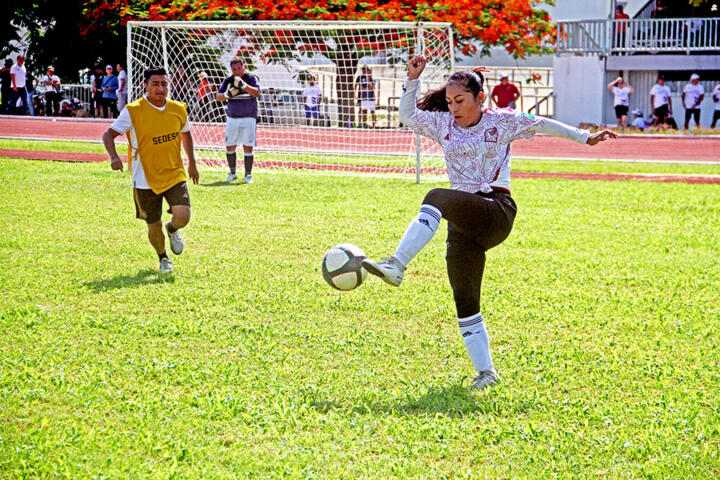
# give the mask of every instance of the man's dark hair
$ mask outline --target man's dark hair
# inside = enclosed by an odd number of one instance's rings
[[[149,67],[145,69],[144,74],[144,82],[147,83],[150,77],[154,75],[167,75],[167,71],[163,67],[155,66],[153,67]]]
[[[240,57],[235,57],[230,60],[230,65],[231,67],[236,64],[239,64],[246,65],[246,63],[244,59]]]

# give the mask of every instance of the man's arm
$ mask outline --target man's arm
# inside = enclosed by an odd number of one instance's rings
[[[13,73],[11,73],[11,82],[13,90],[17,91],[17,87],[15,83],[15,74]]]
[[[125,88],[126,80],[126,78],[124,77],[120,79],[120,85],[119,89],[121,90]]]
[[[102,140],[106,150],[110,156],[111,162],[111,166],[112,170],[118,170],[123,171],[123,164],[117,152],[114,140],[117,137],[121,135],[121,134],[109,127],[102,136]]]
[[[650,103],[653,116],[655,114],[654,99],[655,96],[652,93],[650,96]]]
[[[702,102],[704,98],[704,94],[705,93],[701,94],[695,104],[695,107],[699,107]]]
[[[181,132],[181,142],[188,158],[188,175],[192,180],[194,184],[198,184],[199,180],[199,173],[197,169],[196,162],[194,155],[194,146],[192,136],[190,131],[186,132]]]
[[[46,86],[51,86],[53,82],[52,83],[52,79],[48,74],[43,81],[43,84]]]

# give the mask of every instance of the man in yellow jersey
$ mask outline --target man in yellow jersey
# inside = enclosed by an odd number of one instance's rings
[[[172,251],[177,255],[183,251],[183,241],[178,231],[190,221],[190,203],[186,174],[181,157],[180,148],[181,143],[188,158],[188,174],[196,185],[199,177],[194,156],[193,143],[187,116],[186,104],[167,99],[169,83],[166,70],[161,67],[150,67],[144,71],[144,86],[146,93],[143,97],[127,105],[102,137],[106,149],[110,156],[112,170],[123,171],[123,165],[115,147],[115,138],[130,132],[130,165],[137,219],[145,220],[148,226],[148,238],[158,255],[160,263],[160,272],[173,272],[172,261],[167,256],[161,220],[163,197],[169,205],[172,218],[166,225]]]

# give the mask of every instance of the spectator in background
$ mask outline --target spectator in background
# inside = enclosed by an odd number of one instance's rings
[[[715,128],[716,124],[720,118],[720,84],[715,86],[713,93],[714,111],[712,123],[710,128]]]
[[[494,87],[491,94],[491,98],[497,107],[502,108],[508,108],[515,109],[516,105],[516,101],[520,96],[520,92],[516,85],[510,82],[507,74],[501,74],[500,79],[500,83]]]
[[[619,77],[606,87],[614,94],[614,107],[619,128],[627,127],[627,116],[629,109],[629,95],[635,92],[633,88],[628,83],[624,81],[622,77]]]
[[[42,79],[43,84],[45,87],[46,111],[46,115],[51,116],[59,116],[59,106],[61,98],[60,89],[61,91],[61,83],[59,77],[55,74],[53,66],[48,66],[46,75]]]
[[[205,72],[201,72],[197,75],[200,80],[198,88],[199,114],[199,120],[203,122],[207,122],[211,121],[211,103],[213,99],[212,91],[212,87],[208,79],[208,74]]]
[[[91,116],[98,118],[102,117],[102,87],[103,75],[101,66],[95,66],[95,73],[90,78],[91,91],[92,95]]]
[[[25,115],[29,112],[26,87],[27,73],[26,68],[24,65],[24,56],[18,54],[16,63],[12,66],[10,71],[12,84],[13,94],[12,102],[13,106],[17,103],[18,99],[20,99],[22,106],[21,114]]]
[[[657,126],[659,123],[666,124],[668,123],[668,117],[672,115],[672,108],[671,91],[665,84],[665,79],[664,75],[658,75],[657,84],[653,86],[650,92],[650,101],[652,108],[652,113],[655,118],[653,126]]]
[[[5,114],[10,114],[12,110],[11,107],[11,102],[13,97],[12,80],[10,70],[13,64],[12,59],[8,58],[4,60],[4,65],[0,72],[0,81],[3,83],[0,87],[0,95],[3,97],[0,105],[0,113]]]
[[[127,103],[127,74],[122,64],[119,63],[115,66],[118,72],[118,76],[119,87],[117,91],[118,103],[117,107],[118,111],[122,110]]]
[[[303,92],[305,107],[305,115],[307,120],[307,124],[311,125],[319,123],[319,106],[322,100],[322,91],[319,86],[315,85],[315,79],[311,76],[308,81],[308,85]]]
[[[189,94],[191,87],[189,79],[183,67],[177,67],[174,73],[171,77],[170,92],[170,97],[175,100],[185,103],[189,105],[192,103]]]
[[[31,72],[27,72],[26,86],[28,107],[29,113],[31,116],[35,116],[36,114],[34,98],[38,80]]]
[[[111,65],[107,65],[105,70],[106,74],[102,81],[102,96],[103,114],[104,118],[114,118],[118,116],[117,107],[117,91],[119,87],[119,83],[117,78],[113,73],[113,69]]]
[[[669,9],[665,4],[663,0],[656,0],[655,8],[652,13],[652,18],[656,18],[660,19],[669,17]]]
[[[360,102],[360,124],[364,123],[367,119],[368,114],[371,114],[372,124],[373,129],[376,124],[376,113],[375,98],[376,80],[373,78],[371,69],[366,64],[362,68],[362,72],[358,79],[358,87]]]
[[[704,97],[704,89],[703,85],[699,83],[701,77],[697,74],[693,73],[690,78],[690,82],[685,85],[682,94],[682,99],[685,109],[685,123],[684,128],[688,131],[691,115],[694,119],[696,127],[700,127],[700,114],[701,112],[700,105]]]
[[[638,109],[631,111],[635,116],[631,126],[638,128],[643,131],[647,128],[652,125],[653,121],[650,116],[648,119],[644,119],[642,110]]]
[[[630,16],[624,12],[624,7],[621,5],[617,5],[615,13],[615,19],[621,22],[615,22],[615,41],[614,46],[617,47],[621,47],[621,48],[626,46],[625,40],[627,27],[627,23],[624,21],[630,19]]]

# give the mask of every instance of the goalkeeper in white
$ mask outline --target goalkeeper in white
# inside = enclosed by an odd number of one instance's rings
[[[510,194],[510,143],[518,138],[532,139],[536,133],[543,133],[590,145],[616,136],[614,132],[607,130],[594,134],[546,118],[536,117],[507,109],[484,109],[483,74],[479,71],[459,71],[450,76],[445,86],[429,92],[416,104],[418,79],[426,64],[425,57],[417,56],[410,61],[407,82],[399,107],[400,121],[418,133],[438,142],[443,148],[451,189],[437,188],[428,192],[415,219],[411,222],[393,255],[378,262],[366,258],[362,263],[367,270],[392,285],[400,286],[406,266],[433,237],[443,217],[448,223],[446,264],[457,312],[459,328],[471,361],[477,372],[473,386],[479,389],[496,382],[497,376],[490,353],[488,336],[480,310],[480,292],[487,250],[502,243],[510,233],[518,209]]]
[[[236,150],[238,144],[243,144],[245,173],[245,183],[252,183],[253,148],[256,144],[256,129],[258,114],[258,104],[257,99],[261,94],[257,77],[246,71],[246,64],[241,58],[236,57],[231,60],[230,65],[233,74],[224,80],[216,96],[217,101],[227,101],[227,114],[225,142],[229,173],[226,181],[230,182],[237,179],[236,168],[237,155]]]

